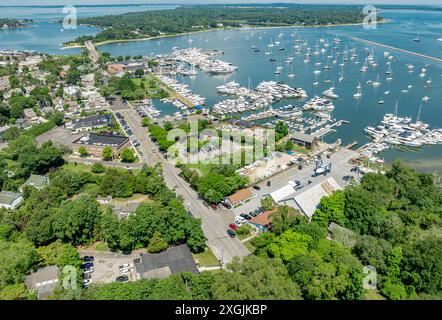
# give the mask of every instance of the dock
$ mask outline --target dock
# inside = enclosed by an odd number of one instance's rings
[[[368,44],[375,45],[394,50],[408,54],[424,58],[438,62],[442,63],[442,58],[439,58],[419,53],[414,52],[384,44],[367,40],[355,37],[352,37],[353,40],[361,42]]]
[[[334,128],[337,127],[341,126],[343,124],[347,124],[350,122],[346,120],[340,120],[328,126],[318,130],[311,134],[313,136],[319,139],[325,136],[331,132],[335,132]]]

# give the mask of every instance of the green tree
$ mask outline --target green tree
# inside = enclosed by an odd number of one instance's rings
[[[341,191],[337,191],[329,196],[322,197],[320,201],[319,208],[316,210],[312,220],[317,223],[324,227],[328,227],[330,222],[334,222],[340,225],[345,225],[346,219],[344,212],[345,204],[345,193]]]
[[[100,214],[98,203],[91,196],[83,196],[76,200],[67,202],[62,205],[56,215],[53,224],[54,231],[58,238],[70,242],[75,245],[86,243],[94,237],[94,231],[99,222]]]
[[[130,148],[124,148],[121,152],[120,157],[122,162],[128,162],[130,163],[135,161],[136,157],[133,150]]]
[[[269,211],[273,210],[276,206],[276,204],[271,197],[265,197],[261,199],[261,206],[265,211]]]
[[[231,300],[273,300],[277,300],[281,299],[286,300],[300,300],[301,296],[299,287],[289,279],[288,274],[286,269],[279,259],[271,259],[253,256],[247,256],[240,262],[236,256],[231,263],[227,267],[227,271],[223,270],[214,275],[213,294],[214,299]]]
[[[107,146],[105,146],[102,150],[102,156],[103,160],[111,160],[113,157],[113,151],[111,147]]]
[[[98,163],[94,163],[91,167],[91,171],[94,173],[98,174],[103,173],[105,172],[105,168],[102,164]]]
[[[7,286],[23,282],[23,277],[27,274],[31,267],[37,262],[38,256],[34,246],[28,241],[24,239],[20,239],[16,242],[0,241],[0,250],[2,258],[0,260],[0,290]]]
[[[84,146],[80,146],[78,150],[78,151],[80,155],[80,156],[85,157],[88,155],[88,151],[87,150]]]
[[[149,244],[147,248],[147,251],[150,253],[157,253],[166,250],[168,247],[168,245],[161,236],[162,235],[158,232],[155,232],[149,242]]]

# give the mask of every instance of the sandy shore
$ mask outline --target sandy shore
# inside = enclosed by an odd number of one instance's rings
[[[338,24],[316,25],[312,25],[300,26],[296,25],[278,26],[252,26],[242,27],[234,28],[236,27],[224,28],[217,28],[208,30],[204,30],[174,34],[163,35],[151,37],[132,39],[110,40],[94,43],[95,47],[107,44],[129,42],[133,42],[146,41],[165,38],[196,34],[201,33],[217,31],[224,30],[245,30],[268,29],[295,28],[319,28],[338,27],[342,27],[363,25],[363,23],[348,23],[346,24]],[[64,46],[60,49],[84,48],[86,46],[79,44],[72,45]],[[389,20],[384,20],[377,22],[379,24],[383,23],[392,22]]]

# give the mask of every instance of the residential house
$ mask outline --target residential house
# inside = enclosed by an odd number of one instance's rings
[[[8,91],[10,88],[9,76],[2,76],[4,77],[0,77],[0,91]]]
[[[300,146],[302,146],[308,149],[313,149],[317,147],[319,145],[318,138],[314,136],[305,134],[300,132],[293,132],[293,133],[289,135],[289,139],[294,143]]]
[[[53,294],[54,290],[58,283],[59,272],[59,268],[54,265],[38,269],[37,271],[31,274],[25,278],[25,285],[28,290],[37,290],[37,296],[39,300],[45,300]]]
[[[225,203],[230,206],[233,207],[234,207],[244,202],[249,199],[253,196],[253,194],[250,188],[247,188],[239,190],[230,196],[225,199]]]
[[[13,210],[20,206],[20,205],[24,200],[24,199],[21,193],[19,193],[11,191],[1,191],[0,194],[0,208],[4,208]]]
[[[109,204],[111,202],[112,198],[112,197],[113,196],[109,195],[105,197],[97,196],[97,202],[103,205]]]
[[[119,219],[123,219],[127,218],[130,214],[134,213],[136,210],[140,205],[140,203],[138,202],[129,202],[129,203],[122,205],[115,205],[113,208],[113,212],[117,215]]]
[[[120,63],[115,63],[113,64],[109,64],[107,67],[107,71],[108,69],[109,74],[113,74],[113,75],[121,73],[124,71],[124,65]]]
[[[26,186],[31,186],[38,189],[41,189],[48,185],[49,185],[49,177],[35,174],[31,174],[31,175],[26,181],[20,188],[20,191],[23,192],[23,188]]]
[[[40,122],[40,121],[38,116],[32,108],[27,108],[23,110],[23,113],[28,124],[30,125],[35,124]]]
[[[152,253],[141,253],[139,258],[134,259],[134,265],[137,279],[141,279],[166,278],[173,274],[181,272],[190,272],[197,275],[199,272],[195,262],[187,245],[183,244],[178,246],[171,247],[160,253],[150,254]]]

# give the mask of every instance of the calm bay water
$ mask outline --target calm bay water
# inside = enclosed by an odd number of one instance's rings
[[[442,42],[436,40],[442,35],[442,11],[400,10],[383,11],[382,15],[394,21],[379,25],[376,30],[366,30],[359,26],[320,28],[287,28],[215,31],[158,40],[103,45],[98,48],[114,55],[152,55],[169,53],[174,47],[186,48],[190,46],[211,49],[220,49],[225,52],[221,59],[239,66],[237,72],[230,75],[213,77],[201,72],[194,79],[186,78],[178,78],[195,91],[206,98],[208,107],[226,98],[216,94],[216,87],[224,83],[234,80],[247,87],[250,80],[253,86],[264,80],[273,80],[284,81],[290,85],[304,88],[310,97],[320,94],[332,85],[322,82],[327,76],[332,80],[339,98],[335,102],[334,118],[347,120],[351,123],[339,127],[336,132],[324,138],[324,141],[334,141],[340,137],[346,144],[358,140],[360,146],[369,140],[364,135],[363,130],[367,125],[379,123],[385,113],[393,112],[397,100],[399,115],[416,117],[422,103],[421,120],[428,123],[433,127],[442,128],[442,63],[354,41],[351,37],[357,37],[436,57],[442,58]],[[60,50],[59,44],[82,34],[92,34],[98,30],[85,27],[61,32],[59,24],[42,19],[36,26],[14,31],[0,31],[0,49],[30,49],[53,53],[74,53],[76,49]],[[341,47],[358,48],[360,65],[348,60],[344,67],[344,81],[338,81],[342,57],[338,57],[338,63],[333,65],[328,75],[325,69],[318,78],[319,86],[313,86],[315,62],[327,63],[328,50],[324,55],[312,56],[309,64],[303,63],[304,55],[296,56],[293,65],[296,76],[291,80],[286,74],[291,73],[291,66],[284,63],[291,51],[294,38],[290,35],[297,31],[308,43],[311,48],[322,38],[329,40],[331,49],[336,34],[342,40]],[[411,152],[389,151],[382,155],[388,163],[396,158],[403,158],[410,164],[421,170],[442,171],[442,146],[424,147],[420,152]],[[269,56],[264,54],[267,45],[281,33],[285,33],[279,46],[285,47],[285,51],[274,50],[278,61],[284,68],[278,77],[274,73],[277,62],[269,62]],[[374,51],[379,65],[365,73],[359,71],[367,52],[366,48]],[[386,60],[383,54],[387,50],[396,57],[398,61],[392,62],[394,80],[390,82],[385,81]],[[96,8],[80,14],[91,16],[111,13],[103,9]],[[353,94],[359,81],[362,85],[363,97],[359,100],[354,99]],[[379,73],[382,85],[376,88],[366,85],[367,80],[375,80]],[[113,9],[112,14],[140,9],[139,7]],[[175,111],[174,107],[159,105],[166,115]],[[408,62],[415,65],[415,72],[409,75],[407,67]],[[277,105],[291,104],[302,105],[302,101],[291,100]],[[424,79],[419,77],[420,70],[425,67],[428,71]],[[430,76],[432,80],[432,87],[428,89],[423,86]],[[251,50],[251,46],[256,46],[262,50],[256,53]],[[417,43],[413,41],[418,32],[421,42]],[[408,93],[400,93],[410,85],[412,86]],[[423,96],[430,96],[430,101],[422,102]],[[21,17],[36,18],[25,12]],[[380,99],[386,100],[383,105],[377,104]],[[391,94],[383,96],[388,89]],[[55,14],[51,19],[60,18]],[[0,17],[4,12],[0,8]]]

